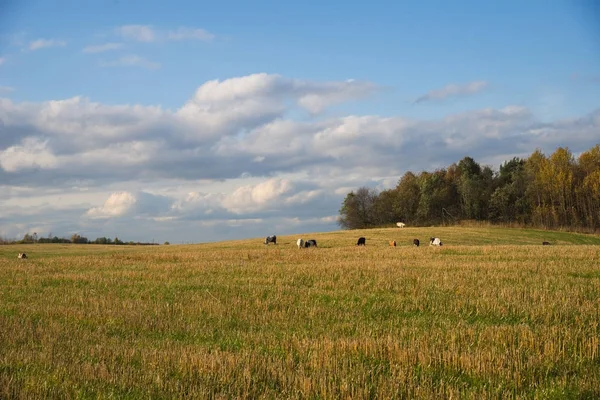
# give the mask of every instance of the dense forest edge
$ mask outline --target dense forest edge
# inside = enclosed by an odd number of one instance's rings
[[[362,187],[347,194],[339,211],[338,225],[345,229],[360,229],[389,226],[401,221],[409,226],[454,225],[469,222],[549,229],[561,229],[596,234],[600,229],[600,145],[596,145],[576,158],[567,147],[559,147],[548,157],[539,148],[526,159],[516,157],[502,164],[497,172],[489,166],[482,166],[468,156],[446,168],[438,169],[432,172],[424,171],[418,174],[408,171],[400,178],[396,187],[380,192],[372,188]]]

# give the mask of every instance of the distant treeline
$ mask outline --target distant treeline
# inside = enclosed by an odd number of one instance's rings
[[[568,148],[558,148],[549,158],[538,149],[525,159],[515,158],[501,165],[498,172],[487,166],[481,166],[469,156],[448,167],[431,172],[424,171],[418,174],[409,171],[403,175],[395,188],[380,192],[366,187],[362,187],[348,194],[341,207],[338,222],[342,228],[354,229],[384,226],[400,221],[410,225],[454,224],[462,220],[472,220],[503,224],[514,224],[552,229],[561,228],[594,232],[600,228],[600,145],[596,145],[575,158]]]
[[[36,232],[33,234],[25,234],[21,240],[15,239],[13,240],[0,238],[0,244],[12,244],[47,243],[63,243],[86,244],[120,245],[158,245],[158,243],[137,242],[129,241],[123,241],[116,237],[113,239],[105,237],[97,238],[93,241],[76,233],[69,238],[60,238],[56,236],[52,237],[38,237]],[[165,244],[169,244],[169,242],[165,242]]]

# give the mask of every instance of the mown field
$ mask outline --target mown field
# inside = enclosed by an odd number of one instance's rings
[[[264,246],[261,239],[195,245],[140,247],[83,245],[54,245],[0,246],[0,398],[272,398],[357,399],[363,398],[454,399],[600,399],[600,236],[517,229],[485,228],[404,228],[301,235],[318,241],[319,249],[296,249],[296,236],[278,236],[278,246]],[[427,238],[436,235],[445,242],[442,248],[427,247]],[[366,236],[367,247],[354,247],[357,237]],[[20,250],[29,253],[28,261],[15,258]],[[419,238],[426,246],[412,247],[412,238]],[[387,241],[397,240],[398,248],[390,248]],[[544,239],[553,245],[540,246]]]

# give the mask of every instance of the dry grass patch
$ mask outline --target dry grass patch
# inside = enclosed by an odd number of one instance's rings
[[[319,241],[319,249],[296,249],[294,236],[278,238],[279,245],[264,246],[260,239],[190,246],[131,247],[46,245],[24,247],[32,258],[17,261],[13,246],[0,247],[0,398],[109,398],[599,398],[600,379],[599,329],[600,319],[600,247],[592,245],[538,245],[548,232],[513,230],[438,228],[426,229],[410,228],[301,235]],[[444,248],[411,247],[413,237],[427,238],[432,230],[446,242]],[[575,244],[598,238],[557,233],[560,242]],[[358,236],[368,237],[366,248],[354,247]],[[399,248],[389,248],[388,240],[398,240]],[[495,233],[499,242],[504,245],[489,245]]]

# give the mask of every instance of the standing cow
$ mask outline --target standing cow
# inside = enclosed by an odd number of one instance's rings
[[[413,239],[413,245],[417,247],[421,246],[420,245],[420,243],[419,239]]]
[[[297,245],[299,249],[303,247],[304,247],[304,240],[301,238],[297,240]]]
[[[267,245],[270,243],[272,243],[276,245],[276,235],[271,235],[273,236],[267,236],[265,239],[265,240],[264,244]]]
[[[443,244],[441,240],[439,238],[435,237],[436,238],[432,237],[430,239],[430,245],[437,246],[442,246]]]
[[[309,239],[308,241],[307,239],[304,245],[306,248],[313,247],[317,247],[317,241],[313,239]]]
[[[403,228],[407,225],[405,223],[401,222],[397,222],[397,227],[402,228]]]
[[[360,245],[365,246],[366,244],[366,239],[364,237],[360,237],[357,242],[356,246],[362,246]]]

